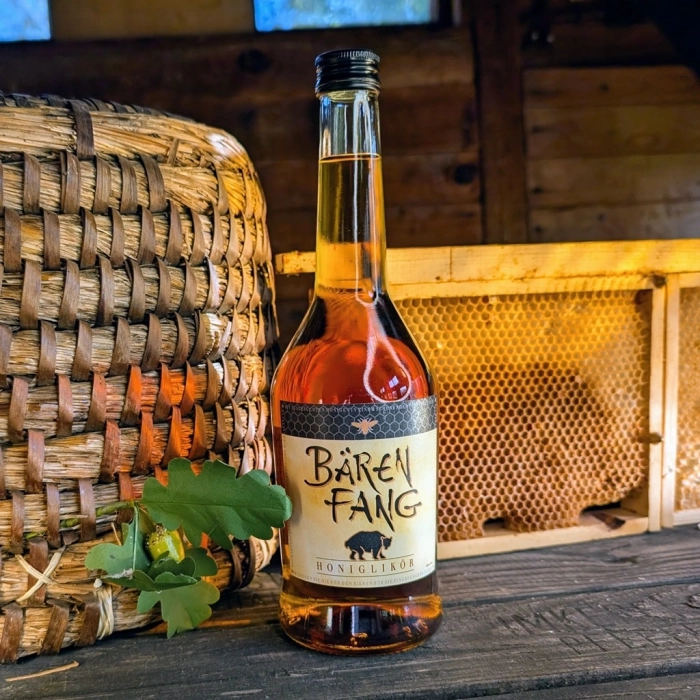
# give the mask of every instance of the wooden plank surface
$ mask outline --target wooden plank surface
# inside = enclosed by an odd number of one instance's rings
[[[388,277],[396,284],[442,283],[446,282],[536,279],[560,279],[584,277],[604,277],[630,276],[636,278],[695,271],[700,267],[700,240],[643,240],[637,241],[623,241],[526,245],[480,246],[387,249]],[[314,272],[315,254],[294,252],[276,256],[276,269],[282,274],[297,274]]]
[[[551,29],[555,40],[546,46],[527,47],[523,54],[523,62],[526,67],[556,67],[627,65],[637,65],[641,62],[648,64],[679,63],[679,58],[671,44],[652,22],[639,23],[626,26],[617,24],[608,24],[598,21],[584,21],[586,22],[558,23]]]
[[[672,275],[667,278],[666,291],[666,317],[665,340],[666,351],[665,364],[665,394],[663,457],[663,466],[661,495],[662,501],[661,506],[662,527],[670,527],[674,526],[674,513],[676,506],[676,472],[678,448],[678,417],[680,325],[680,280],[678,275]]]
[[[474,88],[469,84],[435,85],[428,84],[419,88],[385,88],[380,95],[382,150],[388,155],[474,150],[477,146]],[[206,108],[222,126],[235,135],[246,147],[254,161],[277,160],[304,158],[316,161],[318,152],[318,101],[313,94],[313,72],[309,71],[309,83],[306,97],[258,105],[232,100],[227,96],[207,96]],[[186,107],[186,114],[191,113],[192,107]]]
[[[58,40],[91,40],[113,38],[153,37],[187,35],[222,34],[254,31],[253,0],[147,0],[74,0],[51,0],[51,37]]]
[[[388,207],[385,211],[386,228],[388,245],[394,247],[423,247],[433,242],[448,246],[480,244],[482,240],[481,205],[472,203],[465,204],[404,206]],[[268,226],[272,240],[273,249],[277,254],[299,249],[313,250],[315,246],[316,224],[316,207],[311,208],[286,210],[273,210],[268,213]]]
[[[652,311],[650,331],[651,336],[650,359],[648,432],[660,438],[649,443],[649,460],[646,496],[646,510],[649,520],[649,531],[658,531],[661,527],[661,506],[663,462],[664,413],[666,357],[665,330],[666,308],[666,290],[665,279],[654,287],[652,294]]]
[[[322,51],[360,45],[379,52],[382,60],[382,82],[384,89],[419,87],[425,85],[472,83],[473,76],[473,51],[468,28],[393,27],[387,28],[281,32],[220,37],[84,43],[5,44],[0,46],[0,73],[3,77],[3,90],[37,94],[51,92],[69,97],[97,97],[182,112],[198,119],[206,112],[210,124],[217,114],[207,111],[207,98],[218,98],[236,103],[262,104],[309,96],[313,90],[315,56]]]
[[[615,527],[611,527],[601,518],[592,513],[583,513],[579,518],[578,526],[541,531],[519,533],[507,530],[501,525],[494,523],[487,523],[484,529],[484,537],[465,540],[438,542],[438,559],[443,560],[464,557],[474,557],[486,554],[497,554],[519,550],[554,546],[603,539],[624,537],[641,534],[649,530],[658,530],[658,517],[654,522],[652,528],[649,517],[641,517],[631,512],[618,509],[606,509],[605,514],[599,512],[598,515],[606,515],[615,519]]]
[[[526,109],[525,114],[528,158],[543,158],[605,157],[650,154],[700,152],[700,104],[684,104],[680,105],[645,105],[601,108],[597,107],[561,109]]]
[[[524,71],[524,98],[528,108],[596,107],[700,103],[700,81],[690,69],[682,65],[589,68],[533,69]]]
[[[485,243],[517,243],[527,241],[526,167],[523,138],[523,114],[520,53],[521,34],[515,0],[475,0],[471,6],[478,55],[480,135],[483,178]]]
[[[559,687],[551,689],[541,689],[530,692],[491,696],[491,700],[609,700],[613,699],[622,700],[696,700],[700,695],[700,672],[676,675],[628,680],[610,683],[570,687]]]
[[[622,540],[598,542],[546,550],[442,563],[438,569],[445,606],[443,629],[423,647],[403,655],[360,658],[329,657],[303,650],[285,639],[273,617],[276,576],[261,577],[256,590],[234,596],[227,609],[217,614],[209,628],[167,640],[160,636],[121,637],[103,641],[95,647],[69,651],[57,658],[38,658],[18,666],[0,668],[3,697],[12,700],[43,698],[121,698],[166,697],[176,700],[195,697],[325,698],[365,698],[372,700],[498,696],[503,700],[568,699],[611,697],[598,691],[651,690],[666,700],[674,689],[697,688],[700,669],[700,533],[693,527]],[[12,683],[4,679],[75,661],[81,665],[63,673]]]
[[[382,168],[386,207],[478,203],[480,196],[480,171],[477,153],[473,151],[386,156],[382,158]],[[255,165],[260,175],[268,203],[268,211],[308,208],[315,209],[317,201],[318,174],[318,163],[315,159],[280,161],[257,161]]]
[[[558,241],[621,241],[643,239],[664,239],[697,238],[700,234],[700,201],[661,203],[611,206],[599,205],[553,209],[533,209],[530,213],[530,235],[533,242],[550,243]]]
[[[651,203],[700,200],[700,153],[668,154],[594,158],[533,159],[528,162],[528,190],[530,206],[534,208],[551,208],[588,205]]]

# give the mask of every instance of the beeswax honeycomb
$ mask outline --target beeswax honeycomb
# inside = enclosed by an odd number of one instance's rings
[[[585,507],[615,503],[644,482],[648,469],[648,414],[650,359],[651,293],[646,291],[610,290],[591,292],[455,298],[410,299],[397,302],[400,311],[427,357],[439,384],[440,411],[439,534],[440,541],[460,540],[482,536],[485,521],[501,518],[510,531],[531,531],[574,526]]]
[[[678,413],[678,439],[676,497],[676,509],[685,510],[700,507],[700,288],[688,288],[680,290],[680,317]]]

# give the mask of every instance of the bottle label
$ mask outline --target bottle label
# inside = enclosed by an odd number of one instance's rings
[[[286,489],[293,503],[293,514],[287,525],[291,574],[299,579],[318,584],[349,588],[394,586],[423,578],[434,571],[436,554],[437,460],[437,397],[379,404],[318,405],[281,402],[281,427]]]

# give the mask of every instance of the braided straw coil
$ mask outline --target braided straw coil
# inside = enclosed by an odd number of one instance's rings
[[[157,111],[97,101],[0,94],[0,663],[35,653],[55,653],[65,646],[90,644],[112,632],[146,625],[158,616],[136,612],[136,592],[103,585],[84,566],[85,555],[98,541],[115,541],[115,528],[128,514],[119,504],[139,497],[149,475],[167,483],[167,465],[173,457],[188,457],[197,472],[205,459],[223,459],[241,474],[255,468],[271,472],[268,390],[276,356],[275,294],[264,199],[256,172],[244,149],[228,133]],[[275,540],[235,542],[232,552],[214,551],[220,570],[212,582],[221,589],[246,585],[277,549]]]

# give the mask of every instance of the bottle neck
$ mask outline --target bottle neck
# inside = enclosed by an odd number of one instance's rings
[[[368,89],[327,93],[320,96],[320,148],[317,235],[316,293],[322,296],[334,290],[353,292],[359,300],[371,303],[384,292],[385,232],[377,93]]]

